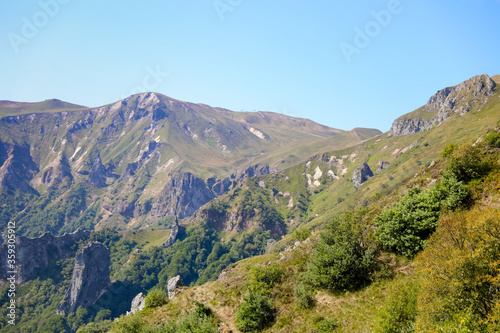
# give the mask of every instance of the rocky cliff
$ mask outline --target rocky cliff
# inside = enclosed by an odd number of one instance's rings
[[[31,157],[29,145],[23,144],[12,143],[0,141],[0,187],[7,187],[13,189],[19,189],[24,192],[33,191],[33,189],[29,183],[34,176],[39,172],[38,167]]]
[[[31,280],[35,278],[41,273],[59,260],[69,258],[75,255],[76,249],[76,243],[80,240],[88,238],[90,231],[79,230],[73,233],[60,236],[55,236],[49,233],[46,233],[40,237],[36,238],[16,237],[16,270],[18,274],[17,282],[21,284]],[[7,270],[5,266],[7,262],[6,258],[7,254],[7,245],[3,244],[0,248],[0,280],[5,280]]]
[[[94,242],[89,244],[84,248],[76,253],[75,264],[73,271],[72,280],[64,298],[58,306],[57,313],[61,315],[67,315],[77,310],[79,306],[87,307],[93,304],[106,290],[110,285],[110,252],[105,246],[98,242]]]
[[[405,136],[428,130],[433,126],[438,126],[455,114],[462,115],[487,102],[489,96],[495,92],[496,83],[487,75],[480,75],[463,82],[456,86],[450,87],[440,90],[428,100],[427,104],[418,110],[395,120],[388,134],[394,136]]]
[[[189,172],[188,172],[175,175],[160,194],[157,200],[153,203],[152,210],[152,214],[157,217],[170,216],[176,216],[181,219],[191,215],[203,205],[211,200],[215,198],[215,194],[210,190],[202,179]]]
[[[353,174],[353,179],[352,179],[354,186],[354,190],[358,189],[361,185],[369,179],[374,176],[373,172],[372,171],[366,162],[364,162],[361,167],[356,169]]]

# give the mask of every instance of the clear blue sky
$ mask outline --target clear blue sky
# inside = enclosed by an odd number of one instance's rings
[[[139,1],[67,0],[11,1],[3,2],[0,18],[0,100],[37,101],[54,98],[89,106],[108,104],[140,90],[152,90],[177,99],[223,107],[237,111],[262,110],[309,118],[326,125],[346,130],[356,127],[372,127],[386,132],[395,118],[420,106],[439,89],[456,84],[478,74],[500,75],[500,38],[498,26],[500,10],[500,0],[391,0],[353,1],[327,0],[309,1],[287,0],[151,0]]]

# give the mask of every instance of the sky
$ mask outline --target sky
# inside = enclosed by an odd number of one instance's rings
[[[153,91],[181,100],[225,108],[236,111],[272,111],[292,116],[308,118],[325,125],[345,130],[357,127],[368,127],[387,131],[396,118],[423,105],[437,90],[457,84],[476,74],[500,75],[500,36],[498,32],[500,0],[360,0],[356,1],[334,0],[143,0],[100,1],[94,0],[4,0],[0,14],[0,100],[34,102],[54,98],[91,107],[106,105],[138,92]]]

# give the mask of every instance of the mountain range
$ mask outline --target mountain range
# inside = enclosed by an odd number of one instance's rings
[[[177,321],[179,332],[182,325],[207,325],[206,332],[253,331],[237,313],[258,296],[277,305],[267,329],[271,332],[307,331],[312,327],[321,332],[358,332],[371,331],[380,307],[391,300],[388,290],[401,281],[414,281],[416,266],[423,264],[380,244],[377,233],[381,216],[408,195],[438,188],[449,175],[458,147],[483,147],[485,141],[494,146],[500,118],[500,76],[479,75],[435,93],[423,106],[396,119],[387,133],[361,127],[346,131],[323,126],[310,120],[267,112],[239,112],[176,100],[157,93],[141,93],[96,109],[55,100],[33,103],[0,101],[0,226],[5,240],[9,220],[16,223],[19,281],[20,327],[29,332],[133,332],[145,332],[166,321]],[[345,287],[333,290],[306,277],[319,256],[338,244],[354,244],[355,249],[342,262],[347,262],[363,249],[375,263],[368,274],[363,270],[357,288]],[[468,199],[461,207],[464,212],[474,205],[497,207],[497,169],[493,167],[473,180],[455,180],[453,191],[467,185]],[[7,313],[6,259],[0,264],[1,312]],[[465,160],[470,164],[479,163],[479,156],[493,165],[498,146]],[[0,319],[0,332],[13,332],[4,319]],[[0,259],[7,255],[6,243],[0,247]],[[358,268],[351,266],[346,276],[353,276]],[[438,213],[449,213],[444,207],[434,207]],[[302,309],[302,301],[312,302]]]

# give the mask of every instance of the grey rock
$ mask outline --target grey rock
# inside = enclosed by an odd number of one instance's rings
[[[379,165],[377,170],[376,171],[377,174],[383,170],[389,167],[390,165],[390,163],[386,161],[381,160],[383,161],[379,161],[378,165]]]
[[[175,216],[181,219],[190,216],[205,204],[216,197],[214,193],[210,190],[202,179],[188,172],[178,174],[171,179],[170,183],[166,185],[156,201],[152,204],[152,215],[160,218],[164,216]]]
[[[172,278],[168,281],[167,287],[168,295],[169,299],[172,299],[177,294],[176,289],[182,287],[182,280],[179,274],[176,277]]]
[[[179,234],[179,227],[180,229],[176,219],[176,224],[172,227],[171,232],[167,240],[161,245],[165,248],[166,248],[172,245],[176,242],[178,234]]]
[[[429,99],[427,103],[420,111],[436,114],[434,118],[427,120],[416,118],[402,118],[395,120],[389,132],[389,136],[404,136],[411,135],[428,130],[434,126],[438,126],[455,114],[463,115],[471,110],[475,107],[486,103],[489,96],[493,94],[496,84],[489,76],[484,74],[476,76],[453,87],[448,87],[439,91]]]
[[[354,171],[353,176],[353,180],[354,188],[355,190],[360,187],[360,186],[374,175],[372,171],[366,162],[364,162],[362,166]]]
[[[132,301],[131,305],[131,309],[130,312],[127,312],[126,315],[130,315],[140,311],[144,309],[145,307],[145,297],[142,292],[137,295],[136,295]]]
[[[36,192],[29,183],[38,172],[39,170],[30,153],[30,146],[26,144],[19,144],[0,141],[0,187],[8,187],[14,189],[19,189],[24,192]]]
[[[90,231],[77,230],[76,232],[59,236],[54,236],[48,232],[37,238],[29,238],[22,236],[16,238],[16,261],[17,281],[19,284],[27,282],[36,278],[38,274],[46,270],[50,266],[60,260],[71,258],[75,255],[76,250],[73,245],[80,240],[88,238],[90,234]],[[0,280],[4,280],[8,277],[6,272],[13,270],[6,267],[8,250],[7,245],[5,244],[0,247]]]
[[[389,132],[389,136],[396,136],[398,137],[412,135],[424,131],[426,131],[432,128],[434,122],[430,120],[426,120],[415,118],[410,118],[408,119],[398,119],[394,121]]]
[[[57,309],[57,313],[61,315],[67,315],[76,311],[80,306],[87,307],[93,304],[107,289],[111,285],[110,276],[110,251],[103,244],[96,242],[89,244],[84,248],[76,253],[75,263],[71,283],[63,299]]]
[[[99,153],[98,155],[95,159],[87,181],[95,187],[100,188],[105,187],[106,185],[106,178],[107,170],[105,166],[102,164],[101,158]]]

